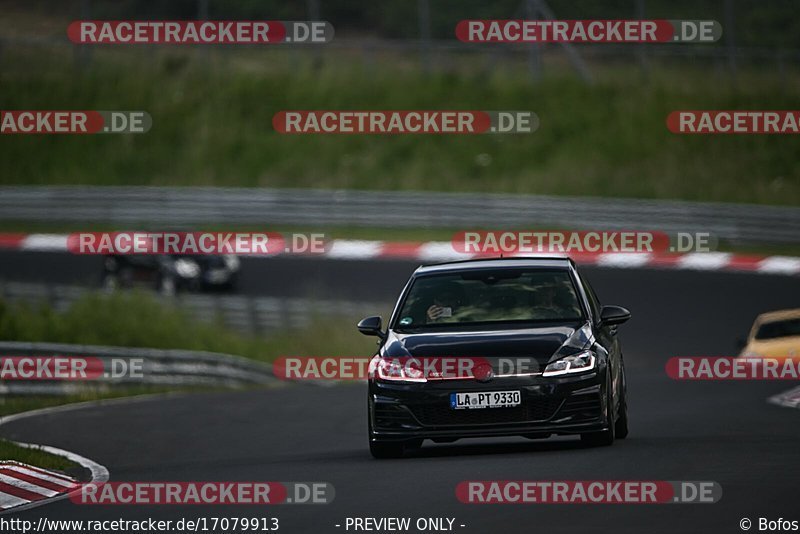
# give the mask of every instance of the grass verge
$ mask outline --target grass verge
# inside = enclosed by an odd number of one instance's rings
[[[135,291],[110,294],[100,292],[88,293],[77,300],[64,312],[57,312],[45,303],[20,302],[11,304],[0,300],[0,340],[49,342],[207,351],[233,354],[268,363],[281,355],[338,355],[370,352],[373,342],[358,333],[354,326],[357,317],[314,317],[310,329],[279,332],[266,337],[246,335],[227,329],[218,321],[207,322],[194,320],[184,310],[173,304],[163,302],[144,292]]]
[[[23,447],[9,441],[0,439],[0,459],[15,461],[46,469],[58,470],[64,472],[72,472],[81,468],[78,464],[64,457],[47,452],[38,447]]]

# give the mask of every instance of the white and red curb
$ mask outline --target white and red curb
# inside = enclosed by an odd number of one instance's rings
[[[81,482],[68,475],[13,461],[0,461],[0,480],[5,484],[0,487],[0,515],[25,510],[65,499],[71,494],[81,490]],[[11,441],[15,445],[26,448],[34,448],[44,452],[63,457],[79,465],[89,472],[89,482],[100,483],[109,481],[109,470],[100,464],[73,452],[51,446]],[[90,401],[42,408],[0,417],[0,426],[15,421],[43,415],[51,415],[85,407],[144,398],[142,396],[99,401]]]
[[[571,258],[580,264],[614,268],[643,268],[647,267],[713,271],[722,270],[791,275],[800,274],[800,257],[782,256],[747,255],[721,252],[667,253],[624,253],[603,252],[570,254]],[[351,260],[399,259],[433,262],[463,260],[497,255],[463,253],[454,249],[450,241],[413,242],[395,242],[372,240],[351,240],[337,239],[331,241],[325,252],[312,256],[332,259]],[[67,252],[68,234],[0,234],[0,249],[28,251]],[[506,258],[516,254],[505,254]],[[551,256],[559,254],[542,254]]]
[[[79,480],[59,472],[43,469],[15,461],[0,461],[0,511],[3,511],[66,494],[78,487]]]

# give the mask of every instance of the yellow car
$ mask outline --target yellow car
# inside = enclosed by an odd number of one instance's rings
[[[800,309],[795,309],[770,312],[758,315],[752,327],[746,344],[739,357],[756,357],[782,359],[800,357]]]

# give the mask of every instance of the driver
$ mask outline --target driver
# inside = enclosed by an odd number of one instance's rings
[[[446,287],[433,298],[433,304],[427,310],[426,315],[427,323],[442,322],[453,317],[461,303],[460,294],[460,288],[451,285]]]

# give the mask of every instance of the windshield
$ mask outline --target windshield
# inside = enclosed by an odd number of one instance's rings
[[[761,340],[772,339],[784,337],[800,336],[800,317],[786,320],[768,322],[759,326],[754,339]]]
[[[416,279],[408,293],[396,321],[396,328],[413,328],[437,325],[463,325],[475,323],[496,323],[550,321],[572,322],[583,319],[583,314],[569,271],[550,271],[515,269],[472,270],[464,273],[424,276]]]

